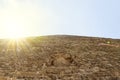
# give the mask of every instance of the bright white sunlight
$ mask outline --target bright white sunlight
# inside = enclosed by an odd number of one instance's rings
[[[28,4],[24,5],[21,3],[19,3],[15,0],[10,0],[9,5],[8,5],[4,7],[3,5],[2,9],[0,6],[0,38],[7,38],[14,39],[23,37],[34,36],[41,35],[49,30],[46,26],[48,25],[49,16],[48,18],[47,14],[49,12],[44,11],[46,10],[44,9],[40,6],[36,6],[31,3],[32,4]],[[49,24],[51,24],[50,22]]]
[[[25,29],[24,25],[25,24],[16,19],[10,19],[12,20],[7,19],[6,22],[6,24],[4,28],[4,32],[6,37],[8,38],[15,39],[20,38],[25,36],[26,29]]]

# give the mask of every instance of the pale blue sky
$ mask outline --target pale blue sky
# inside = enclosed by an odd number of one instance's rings
[[[43,14],[45,13],[44,17],[41,19],[45,19],[45,24],[39,25],[39,24],[39,21],[42,21],[35,18],[33,20],[37,19],[38,23],[34,23],[38,25],[32,25],[35,26],[31,28],[35,31],[31,32],[32,33],[34,33],[34,35],[47,35],[62,34],[73,35],[88,36],[101,37],[116,38],[120,38],[120,0],[15,0],[13,1],[20,4],[20,6],[23,5],[30,7],[27,5],[32,4],[30,5],[35,6],[37,7],[36,11],[37,9],[41,9],[45,12]],[[4,0],[1,0],[0,1],[1,9],[4,9],[6,5],[9,5],[6,3],[9,3],[9,0],[5,0],[7,2],[4,2]],[[36,16],[41,16],[41,14],[37,14]],[[31,34],[29,32],[29,34],[30,36]],[[38,13],[40,13],[39,11]]]

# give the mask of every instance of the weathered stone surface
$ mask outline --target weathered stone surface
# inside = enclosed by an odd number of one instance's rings
[[[10,79],[14,77],[22,79],[33,80],[60,80],[120,80],[120,40],[118,39],[112,39],[98,38],[88,37],[70,36],[49,36],[45,37],[26,38],[24,43],[20,43],[23,45],[20,47],[20,51],[17,52],[17,55],[14,48],[9,47],[11,43],[7,44],[7,40],[0,40],[0,50],[0,76],[1,76],[6,79],[8,76]],[[111,42],[108,45],[107,41]],[[3,42],[5,43],[3,45],[2,41]],[[29,44],[29,46],[27,45],[25,44]],[[0,78],[0,80],[2,80],[2,78]]]

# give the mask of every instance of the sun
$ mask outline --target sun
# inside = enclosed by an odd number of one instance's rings
[[[24,37],[25,37],[26,30],[24,24],[25,23],[23,23],[17,19],[11,18],[12,19],[7,19],[5,24],[4,27],[4,31],[6,38],[14,39],[18,39]]]

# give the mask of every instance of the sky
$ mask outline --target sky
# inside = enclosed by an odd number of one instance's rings
[[[55,35],[57,34],[62,35],[71,35],[88,36],[99,37],[112,38],[116,38],[120,39],[120,0],[0,0],[0,38],[12,36],[16,36],[16,34],[20,36],[22,33],[22,36],[28,36]]]

